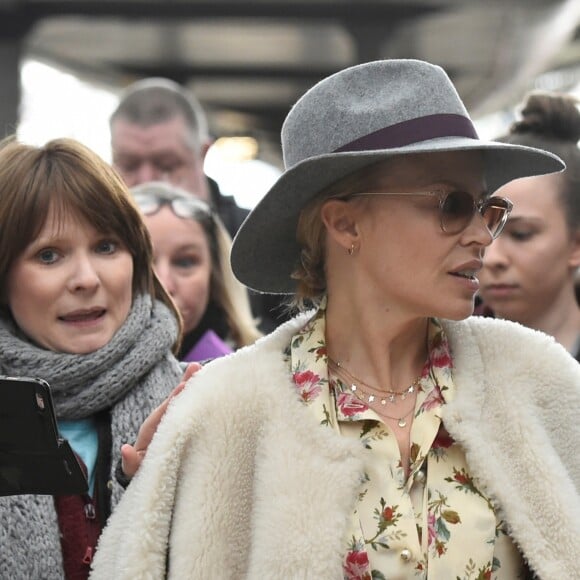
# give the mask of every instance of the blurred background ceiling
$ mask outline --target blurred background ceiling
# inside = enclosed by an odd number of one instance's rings
[[[142,76],[165,76],[191,87],[207,110],[214,135],[254,135],[265,150],[277,148],[282,120],[297,97],[322,77],[348,65],[380,58],[420,58],[439,64],[449,72],[473,117],[489,114],[516,103],[532,87],[565,89],[580,82],[580,0],[183,0],[0,0],[0,42],[18,42],[20,58],[32,57],[63,66],[82,78],[118,89]]]

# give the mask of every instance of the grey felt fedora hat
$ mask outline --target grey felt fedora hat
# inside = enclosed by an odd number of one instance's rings
[[[322,80],[303,95],[291,109],[283,125],[281,134],[285,171],[246,219],[234,240],[231,257],[233,271],[241,282],[258,291],[278,293],[294,293],[296,283],[290,276],[299,261],[299,247],[296,240],[296,228],[300,212],[321,190],[356,170],[392,156],[414,153],[477,150],[483,153],[485,178],[490,192],[516,178],[560,171],[565,167],[559,158],[549,153],[528,147],[479,140],[468,114],[452,83],[442,68],[422,61],[412,60],[383,60],[366,63],[345,69]]]

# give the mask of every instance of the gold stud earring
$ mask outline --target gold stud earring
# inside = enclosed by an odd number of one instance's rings
[[[347,251],[350,257],[351,256],[354,254],[354,243],[352,243],[350,249],[349,247]]]

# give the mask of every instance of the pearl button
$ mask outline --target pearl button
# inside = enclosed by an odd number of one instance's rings
[[[425,483],[426,479],[426,475],[424,471],[423,470],[419,470],[416,474],[415,477],[415,481],[421,484]]]
[[[410,560],[412,555],[410,550],[408,549],[403,549],[401,552],[400,557],[402,560],[406,562]]]

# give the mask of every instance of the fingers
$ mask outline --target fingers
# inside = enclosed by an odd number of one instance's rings
[[[185,382],[180,382],[173,390],[170,394],[148,417],[145,422],[148,426],[149,430],[156,430],[162,418],[165,413],[170,402],[183,390],[185,386]]]
[[[173,390],[170,394],[158,407],[153,410],[143,423],[139,431],[135,445],[125,444],[121,447],[122,469],[126,476],[130,478],[133,477],[139,468],[151,441],[166,411],[169,404],[184,388],[187,381],[198,371],[202,368],[200,364],[196,363],[190,363],[185,371],[181,381]]]
[[[184,388],[186,383],[192,375],[202,367],[197,363],[191,363],[187,368],[180,383],[176,386],[162,403],[152,411],[145,421],[141,429],[146,433],[151,433],[151,437],[157,428],[162,418],[166,411],[169,404]],[[139,437],[136,444],[137,449],[140,450],[144,445],[140,444]],[[143,441],[143,443],[147,443],[150,441]]]
[[[188,364],[188,366],[185,371],[184,375],[182,379],[182,382],[187,382],[196,372],[202,368],[202,365],[198,363],[194,362]]]
[[[122,469],[124,473],[128,478],[132,478],[138,470],[143,459],[143,455],[137,452],[135,448],[129,444],[124,444],[121,448],[121,453]]]

